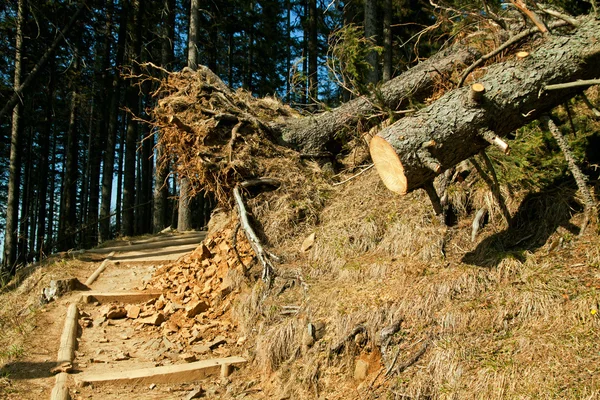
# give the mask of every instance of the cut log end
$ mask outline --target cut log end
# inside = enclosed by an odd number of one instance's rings
[[[480,103],[483,99],[484,94],[485,92],[485,88],[483,84],[479,83],[476,83],[471,86],[470,96],[470,100],[474,103]]]
[[[377,171],[385,186],[390,190],[396,193],[403,195],[407,194],[407,180],[404,172],[404,168],[394,148],[384,139],[376,135],[370,142],[369,146],[371,156]]]

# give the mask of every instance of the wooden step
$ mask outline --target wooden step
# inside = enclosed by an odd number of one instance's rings
[[[132,384],[170,384],[190,382],[199,380],[222,373],[226,376],[230,373],[231,368],[245,364],[247,361],[241,357],[235,356],[231,357],[199,361],[185,364],[171,365],[152,368],[144,368],[135,370],[123,371],[119,371],[97,374],[84,374],[78,375],[75,379],[78,386],[83,386],[91,384],[109,383]]]
[[[149,300],[159,298],[163,291],[135,291],[127,292],[87,292],[81,295],[81,302],[88,303],[92,303],[96,301],[100,303],[106,303],[115,302],[132,304],[145,302]]]
[[[86,252],[93,253],[109,253],[113,251],[118,252],[126,252],[142,250],[157,249],[167,248],[173,246],[178,246],[188,244],[199,244],[207,234],[203,231],[198,232],[193,234],[185,234],[161,238],[152,238],[151,240],[134,242],[131,244],[126,244],[118,246],[91,249]]]

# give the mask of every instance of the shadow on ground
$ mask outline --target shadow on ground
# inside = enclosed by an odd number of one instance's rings
[[[579,228],[570,222],[572,215],[582,211],[582,207],[575,199],[577,188],[573,178],[561,178],[550,183],[543,189],[537,192],[528,194],[522,202],[517,212],[506,230],[488,237],[478,244],[475,250],[466,254],[461,261],[465,263],[485,267],[496,267],[503,259],[511,257],[521,261],[525,261],[525,252],[532,252],[543,246],[551,235],[561,226],[574,235],[579,234]]]
[[[7,364],[1,368],[0,372],[2,375],[14,380],[21,380],[43,378],[54,376],[50,371],[50,370],[56,366],[56,362],[51,361],[45,362],[34,362],[16,361]]]

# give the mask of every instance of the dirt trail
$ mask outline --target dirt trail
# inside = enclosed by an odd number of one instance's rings
[[[8,399],[31,399],[48,398],[55,383],[55,377],[50,371],[56,364],[56,359],[68,305],[75,302],[79,309],[78,346],[68,380],[68,386],[73,399],[97,398],[102,399],[183,399],[201,386],[199,382],[166,384],[117,384],[113,383],[93,384],[81,387],[76,384],[79,378],[95,374],[114,373],[123,374],[127,371],[162,366],[187,364],[192,360],[228,356],[233,353],[217,345],[204,355],[184,353],[181,345],[165,336],[159,320],[155,325],[148,322],[156,313],[146,308],[156,301],[156,297],[149,301],[125,301],[111,302],[107,300],[83,302],[81,298],[97,292],[120,294],[127,292],[149,293],[157,290],[146,287],[152,275],[158,268],[187,254],[197,246],[189,243],[182,244],[180,239],[148,250],[136,248],[134,252],[125,252],[126,246],[116,254],[106,268],[90,286],[90,291],[72,292],[42,308],[37,323],[28,341],[30,347],[21,361],[13,363],[7,371],[13,383],[12,390],[8,391]],[[201,382],[204,387],[211,386],[209,390],[204,392],[204,397],[219,396],[221,383],[226,384],[229,378],[220,378],[218,372],[216,378]],[[74,275],[83,283],[102,262],[88,263]],[[108,318],[109,309],[129,315]],[[201,241],[205,236],[196,234],[197,242]],[[151,240],[154,246],[157,240]]]

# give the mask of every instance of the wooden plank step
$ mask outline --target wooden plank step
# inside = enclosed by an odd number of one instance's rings
[[[90,249],[86,251],[89,253],[109,253],[113,251],[118,252],[126,252],[142,250],[146,250],[160,248],[167,248],[172,246],[190,244],[198,244],[203,240],[206,235],[206,232],[201,231],[196,234],[190,235],[183,235],[165,238],[160,240],[155,240],[141,243],[136,241],[136,244]]]
[[[96,301],[100,303],[107,303],[114,302],[127,303],[131,304],[145,302],[149,300],[159,298],[163,291],[136,291],[128,292],[122,291],[124,292],[87,292],[81,295],[81,302],[88,303],[92,303]]]
[[[200,380],[213,375],[217,375],[221,373],[228,375],[232,366],[239,366],[244,364],[248,361],[241,357],[234,356],[232,357],[204,360],[185,364],[172,365],[150,368],[144,368],[135,370],[111,372],[96,374],[84,374],[78,375],[75,379],[78,386],[83,386],[91,384],[110,383],[133,384],[170,384],[190,382]]]

